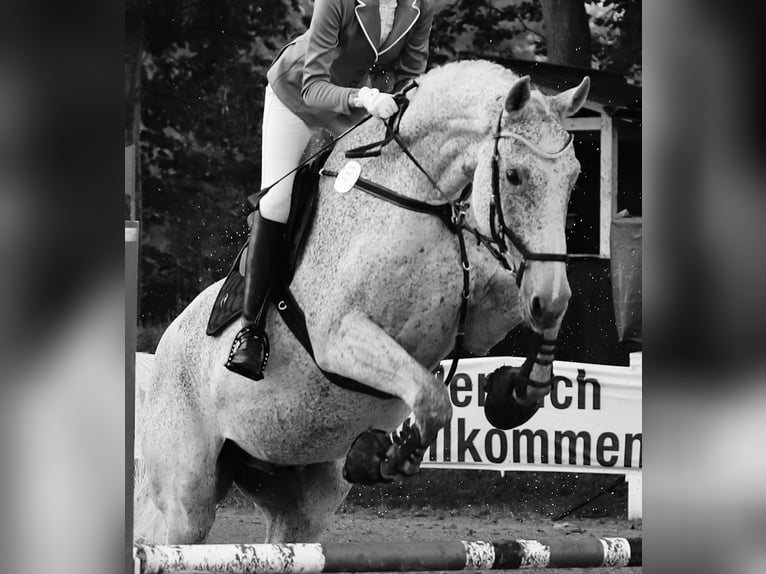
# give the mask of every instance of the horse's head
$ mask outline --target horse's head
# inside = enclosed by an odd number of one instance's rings
[[[571,136],[562,125],[561,120],[576,113],[586,100],[590,84],[588,77],[577,87],[549,98],[531,90],[529,76],[515,80],[504,101],[502,111],[498,109],[492,135],[481,149],[473,179],[472,208],[480,231],[507,245],[506,259],[516,271],[519,284],[522,318],[537,332],[557,330],[568,304],[571,293],[567,278],[564,257],[566,253],[565,224],[569,196],[581,169],[573,149]]]

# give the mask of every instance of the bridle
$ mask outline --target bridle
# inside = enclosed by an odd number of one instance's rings
[[[536,154],[546,159],[554,160],[562,156],[573,143],[573,136],[568,133],[568,140],[562,148],[555,152],[546,152],[522,136],[513,132],[506,132],[502,131],[503,110],[501,109],[493,139],[493,151],[491,167],[491,178],[492,194],[490,202],[490,227],[492,239],[499,253],[492,251],[493,255],[516,275],[516,285],[520,286],[524,272],[528,265],[528,261],[560,261],[565,263],[569,261],[567,253],[548,253],[531,251],[514,231],[506,225],[502,207],[499,182],[499,139],[513,139],[523,144]],[[521,261],[517,269],[513,269],[508,263],[505,254],[508,250],[506,239],[514,246],[521,256]]]

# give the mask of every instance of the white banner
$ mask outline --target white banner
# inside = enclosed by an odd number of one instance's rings
[[[554,362],[554,381],[551,392],[545,399],[544,405],[525,425],[506,431],[495,429],[488,422],[483,413],[484,397],[483,386],[487,375],[502,365],[520,366],[524,359],[515,357],[462,359],[450,387],[450,394],[454,409],[450,426],[442,430],[426,454],[423,466],[427,468],[447,468],[484,469],[501,471],[528,470],[611,473],[624,474],[642,470],[642,375],[640,367],[623,367],[558,361]],[[441,366],[448,372],[451,362],[446,360]]]
[[[449,390],[454,409],[450,426],[440,432],[434,444],[425,454],[423,468],[456,468],[504,471],[532,470],[631,474],[642,469],[642,372],[639,359],[635,367],[618,367],[603,365],[554,361],[554,384],[542,407],[525,425],[506,431],[495,429],[486,420],[483,409],[484,399],[483,385],[487,375],[502,365],[520,366],[524,359],[516,357],[495,357],[461,360]],[[141,406],[149,380],[154,357],[145,353],[136,353],[136,372],[137,409]],[[444,361],[441,366],[448,371],[452,361]]]

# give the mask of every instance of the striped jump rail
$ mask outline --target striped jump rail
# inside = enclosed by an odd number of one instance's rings
[[[513,540],[497,542],[465,541],[407,543],[331,543],[192,545],[138,545],[133,548],[137,574],[165,574],[175,572],[215,572],[237,574],[283,574],[317,572],[356,572],[489,570],[494,569],[569,568],[641,566],[642,562],[642,538],[609,537],[605,538],[560,538],[544,540]]]

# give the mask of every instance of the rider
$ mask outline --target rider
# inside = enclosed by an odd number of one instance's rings
[[[383,121],[398,112],[398,107],[391,93],[408,80],[425,72],[435,0],[316,0],[309,30],[284,47],[267,73],[262,132],[262,189],[297,167],[314,128],[324,128],[337,135],[363,117],[366,112]],[[246,261],[243,326],[235,339],[226,367],[234,372],[258,380],[262,378],[268,355],[268,341],[264,330],[268,295],[289,212],[294,176],[289,176],[275,185],[260,199],[251,228]],[[381,90],[372,87],[372,77]]]

